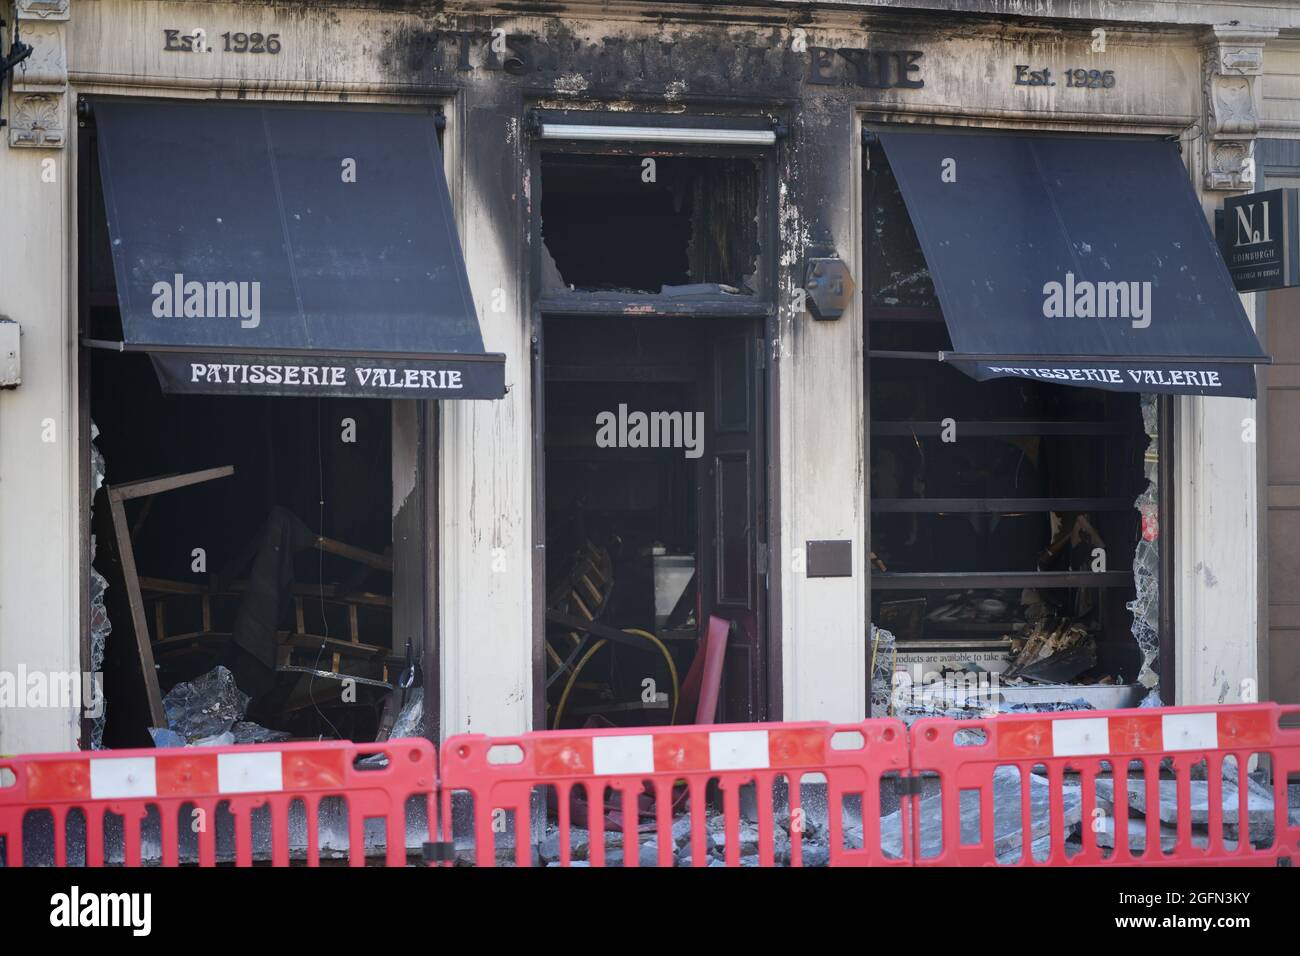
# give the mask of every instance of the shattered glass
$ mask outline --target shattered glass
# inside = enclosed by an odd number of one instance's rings
[[[1144,428],[1150,440],[1144,458],[1144,467],[1148,485],[1134,502],[1141,515],[1141,532],[1133,561],[1133,572],[1137,599],[1125,605],[1133,615],[1132,632],[1144,658],[1136,681],[1147,689],[1157,688],[1159,680],[1158,670],[1160,593],[1159,588],[1159,544],[1158,509],[1159,494],[1158,479],[1159,468],[1158,395],[1144,394],[1140,397]]]
[[[235,744],[269,743],[287,740],[291,737],[290,733],[284,731],[272,730],[250,721],[239,721],[234,724],[229,732]]]
[[[406,702],[402,707],[390,734],[389,739],[416,738],[425,736],[423,701],[423,688],[416,688],[409,696]]]
[[[90,543],[90,653],[89,670],[98,688],[98,705],[91,726],[90,749],[95,750],[103,749],[103,737],[106,719],[106,702],[103,697],[102,674],[107,640],[112,630],[105,603],[105,593],[109,584],[93,565],[96,553],[96,539],[92,533]],[[106,467],[104,457],[94,443],[100,433],[92,420],[90,442],[92,486],[90,490],[92,502],[104,482]]]
[[[156,746],[175,746],[177,735],[188,745],[201,744],[258,743],[287,739],[289,734],[268,729],[243,719],[250,700],[249,696],[239,690],[231,673],[226,667],[220,665],[191,681],[178,683],[170,689],[163,699],[168,728],[149,728]]]
[[[169,729],[179,734],[190,742],[222,734],[243,718],[250,700],[248,696],[239,690],[230,671],[219,665],[200,677],[174,685],[164,697],[163,703]]]
[[[888,717],[893,715],[893,687],[896,653],[896,638],[890,631],[879,628],[872,624],[871,629],[871,643],[870,714],[872,718]]]

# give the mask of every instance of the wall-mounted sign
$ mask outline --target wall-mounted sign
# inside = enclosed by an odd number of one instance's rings
[[[1297,188],[1280,188],[1230,198],[1224,201],[1223,217],[1218,236],[1224,258],[1236,288],[1243,292],[1287,287],[1300,284],[1300,242],[1297,237],[1297,228],[1300,218],[1297,214]]]
[[[1070,88],[1089,89],[1110,89],[1115,87],[1117,82],[1114,70],[1103,70],[1069,67],[1055,75],[1050,68],[1033,69],[1027,64],[1014,64],[1013,85],[1022,86],[1058,86],[1058,77],[1063,77],[1065,86]]]
[[[924,87],[924,80],[920,75],[922,51],[888,51],[864,49],[808,47],[809,62],[807,77],[809,83],[832,85],[854,85],[865,88],[889,89],[894,88],[919,89]]]

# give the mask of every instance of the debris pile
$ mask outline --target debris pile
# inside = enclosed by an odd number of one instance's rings
[[[802,843],[802,866],[818,867],[830,865],[829,830],[825,825],[811,819],[805,819]],[[728,837],[724,816],[719,813],[708,817],[704,843],[709,867],[724,866]],[[693,867],[691,819],[684,815],[676,820],[671,830],[673,866]],[[756,821],[742,817],[739,822],[737,838],[741,866],[760,866],[759,847],[760,832]],[[560,831],[551,824],[544,840],[533,849],[534,865],[560,866]],[[790,822],[788,814],[777,814],[774,835],[774,860],[777,865],[789,865],[791,857]],[[570,830],[570,866],[590,866],[590,835],[587,830],[575,827]],[[605,866],[623,866],[625,854],[622,833],[607,829],[605,833]],[[657,834],[642,834],[637,846],[638,863],[642,866],[657,866],[659,850]],[[846,826],[845,839],[852,845],[861,846],[861,826]],[[514,865],[514,851],[498,849],[498,864]]]
[[[1013,640],[1014,657],[1009,667],[1000,677],[1005,681],[1020,679],[1025,681],[1059,683],[1071,681],[1096,666],[1097,654],[1095,638],[1083,624],[1062,619],[1043,617],[1031,625],[1019,639],[1019,649]]]
[[[998,863],[1016,863],[1024,851],[1024,835],[1022,827],[1020,771],[1014,767],[997,767],[993,779],[994,848]],[[942,799],[937,779],[923,778],[923,786],[917,819],[920,827],[919,846],[921,858],[937,856],[943,848]],[[1037,859],[1045,856],[1050,844],[1049,783],[1046,778],[1030,774],[1030,851]],[[981,821],[980,791],[963,789],[960,794],[962,844],[980,843]],[[1081,787],[1063,786],[1063,819],[1067,832],[1067,842],[1077,836],[1082,817]],[[901,857],[903,852],[901,810],[896,810],[881,820],[882,849],[888,856]]]
[[[150,733],[157,747],[220,745],[275,742],[288,739],[291,735],[282,731],[271,730],[243,719],[251,699],[237,687],[233,676],[227,668],[220,665],[191,681],[181,682],[172,687],[162,700],[168,728],[150,728]]]
[[[1049,778],[1035,773],[1028,774],[1029,813],[1023,814],[1021,770],[1004,765],[995,769],[992,782],[993,846],[998,864],[1017,864],[1026,852],[1037,860],[1047,859],[1053,839]],[[1084,811],[1082,785],[1068,780],[1061,786],[1065,852],[1070,856],[1083,850],[1082,828],[1089,820],[1098,846],[1105,850],[1115,848],[1114,785],[1109,775],[1098,775],[1095,784],[1095,808]],[[1150,814],[1158,817],[1162,851],[1171,851],[1178,841],[1177,780],[1162,778],[1158,781],[1159,807],[1148,807],[1145,779],[1132,773],[1128,781],[1128,849],[1141,853],[1145,848]],[[943,847],[943,803],[937,776],[924,776],[917,805],[918,847],[921,858],[938,856]],[[803,867],[828,866],[830,859],[830,832],[823,803],[817,813],[817,794],[805,792],[806,808],[801,841]],[[1265,783],[1247,775],[1248,839],[1257,849],[1271,846],[1275,837],[1273,793]],[[1224,840],[1226,850],[1233,851],[1240,839],[1236,769],[1225,763],[1222,789]],[[1190,780],[1191,846],[1209,846],[1209,781]],[[959,792],[961,843],[980,843],[983,810],[980,790],[964,789]],[[758,867],[760,834],[755,814],[742,811],[736,830],[741,866]],[[884,856],[901,859],[903,852],[903,815],[897,808],[880,818],[878,841]],[[729,836],[722,813],[708,815],[704,843],[710,867],[723,866]],[[671,828],[673,866],[693,866],[691,819],[680,814]],[[551,821],[542,840],[531,849],[533,866],[560,867],[561,833]],[[776,866],[791,865],[790,814],[776,809],[773,850]],[[864,833],[862,820],[846,807],[841,839],[846,848],[863,848],[873,835]],[[590,832],[576,827],[570,829],[570,866],[590,866]],[[623,866],[626,851],[621,831],[607,823],[605,866]],[[643,829],[636,846],[640,866],[658,866],[657,833]],[[1300,825],[1300,785],[1290,786],[1290,825]],[[515,866],[514,849],[497,843],[498,865]],[[899,796],[885,792],[881,798],[897,807]],[[464,863],[473,858],[467,847],[459,847]]]

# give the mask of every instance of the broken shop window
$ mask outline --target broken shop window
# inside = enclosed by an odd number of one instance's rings
[[[570,291],[684,296],[715,295],[754,296],[761,291],[759,268],[759,211],[761,182],[759,162],[746,158],[706,158],[698,156],[622,154],[598,155],[546,151],[541,158],[542,293]]]
[[[92,670],[103,670],[106,712],[86,729],[86,745],[96,748],[259,742],[292,738],[386,739],[401,716],[405,732],[422,735],[418,645],[407,646],[424,617],[422,499],[406,477],[416,472],[416,403],[381,400],[163,394],[146,354],[86,349],[81,352],[88,397],[89,460],[84,467],[90,511],[88,567],[90,606],[84,652]],[[81,332],[86,339],[121,340],[122,329],[92,129],[88,128],[81,196],[88,224],[81,232]]]
[[[161,395],[144,356],[96,355],[92,361],[92,403],[108,480],[95,499],[95,577],[106,580],[105,606],[111,626],[104,652],[106,698],[112,701],[102,733],[105,746],[176,746],[204,742],[247,743],[290,738],[376,740],[406,657],[394,628],[395,565],[389,472],[358,463],[392,455],[389,402]],[[344,441],[338,415],[353,421],[360,437],[355,444]],[[161,695],[162,722],[151,704]]]
[[[995,709],[1083,709],[1136,706],[1157,686],[1159,635],[1158,398],[1023,380],[976,381],[947,363],[873,357],[868,360],[872,587],[871,682],[873,713],[973,715]],[[883,152],[873,146],[865,172],[866,296],[868,349],[934,353],[953,348],[921,249]]]

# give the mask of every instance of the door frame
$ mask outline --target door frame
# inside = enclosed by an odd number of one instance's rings
[[[782,617],[781,537],[779,371],[780,319],[775,297],[778,286],[778,227],[776,206],[783,141],[770,148],[751,149],[683,145],[646,147],[656,155],[757,159],[760,166],[759,265],[762,287],[752,302],[679,305],[670,311],[644,311],[645,298],[605,299],[598,304],[575,293],[544,301],[541,288],[542,262],[541,212],[544,186],[541,167],[542,150],[597,154],[626,154],[629,146],[595,141],[570,144],[531,140],[526,158],[528,180],[532,185],[532,213],[525,223],[523,241],[528,251],[521,259],[528,299],[530,355],[531,466],[531,606],[532,730],[546,730],[545,641],[546,618],[545,363],[544,320],[551,316],[625,316],[632,307],[641,315],[669,317],[685,316],[704,320],[734,316],[761,319],[766,358],[764,365],[764,468],[765,522],[760,531],[767,544],[767,561],[764,632],[761,636],[766,664],[766,692],[760,708],[768,722],[783,720]],[[595,113],[588,122],[628,124],[630,115]],[[756,562],[762,551],[756,547]]]

